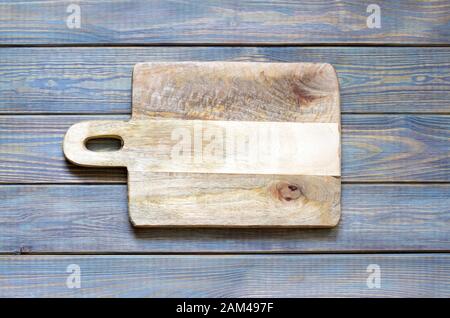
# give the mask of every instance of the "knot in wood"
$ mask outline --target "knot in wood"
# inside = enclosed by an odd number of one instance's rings
[[[288,202],[299,199],[303,196],[300,186],[292,183],[284,182],[279,182],[276,187],[277,193],[278,198],[282,201],[286,201]]]

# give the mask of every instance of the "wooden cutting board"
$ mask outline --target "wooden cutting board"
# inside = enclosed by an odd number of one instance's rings
[[[64,141],[64,153],[68,160],[82,166],[123,166],[128,168],[128,190],[130,221],[136,226],[292,227],[332,227],[338,223],[340,216],[340,113],[338,80],[333,67],[328,64],[295,63],[188,62],[176,63],[142,63],[135,66],[133,76],[133,95],[131,121],[91,121],[75,124],[67,132]],[[123,146],[119,151],[97,152],[88,150],[85,145],[87,140],[101,137],[113,137],[122,139]]]

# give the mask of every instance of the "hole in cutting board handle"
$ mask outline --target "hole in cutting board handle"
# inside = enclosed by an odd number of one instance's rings
[[[113,152],[122,149],[124,144],[123,139],[118,136],[100,136],[96,137],[93,137],[87,138],[84,142],[85,147],[89,150],[95,152]]]

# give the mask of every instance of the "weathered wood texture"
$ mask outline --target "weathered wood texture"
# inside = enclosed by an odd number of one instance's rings
[[[132,120],[146,119],[150,117],[229,121],[264,121],[313,123],[331,123],[340,124],[340,109],[339,84],[335,69],[328,63],[271,63],[249,62],[152,62],[136,64],[133,71]]]
[[[0,195],[0,253],[69,253],[332,252],[352,252],[427,251],[450,252],[450,180],[449,176],[450,78],[450,1],[377,1],[381,8],[381,29],[368,29],[366,23],[368,2],[356,1],[204,1],[200,2],[156,1],[75,1],[81,7],[81,29],[67,28],[68,7],[73,1],[7,1],[0,2],[0,115]],[[343,181],[342,204],[343,214],[339,227],[328,229],[134,229],[128,221],[126,174],[124,169],[79,168],[66,163],[61,148],[63,134],[72,123],[91,119],[127,120],[131,110],[131,78],[133,64],[145,61],[238,61],[331,63],[339,76],[343,119]],[[0,256],[0,296],[179,296],[285,296],[431,296],[450,297],[450,254],[433,253],[405,255],[364,254],[346,255],[185,256]],[[226,47],[109,47],[101,46],[77,47],[78,44],[127,45],[136,44],[284,44],[329,44],[333,46]],[[76,263],[82,267],[82,289],[66,289],[67,265]],[[368,264],[381,265],[382,289],[367,289]],[[352,184],[356,182],[443,182],[447,184]],[[442,45],[446,47],[390,47],[385,44],[406,45]],[[42,45],[76,44],[72,47],[25,47],[29,44]],[[93,149],[113,147],[111,143],[93,143]],[[377,44],[382,46],[344,47],[347,44]],[[116,114],[120,116],[80,116]],[[46,116],[55,114],[76,116]]]
[[[333,123],[254,121],[197,120],[157,118],[151,119],[132,119],[128,121],[83,121],[71,126],[65,135],[63,147],[66,158],[74,164],[89,167],[127,167],[129,171],[138,173],[155,172],[182,173],[259,175],[263,174],[335,176],[340,176],[340,132],[339,123]],[[86,146],[86,142],[93,139],[109,139],[106,137],[114,137],[123,141],[121,149],[114,151],[91,151]]]
[[[170,1],[136,1],[114,0],[94,2],[90,1],[76,1],[80,7],[81,21],[80,28],[68,28],[67,19],[74,11],[65,12],[72,1],[48,1],[3,1],[0,5],[0,44],[128,43],[149,43],[153,44],[170,43],[317,43],[409,43],[446,44],[450,42],[450,3],[446,1],[396,1],[380,0],[376,2],[381,8],[381,28],[368,28],[367,22],[369,2],[362,2],[357,0],[337,1],[326,0],[318,1],[273,1],[269,2],[253,1],[190,1],[186,2]]]
[[[334,68],[326,63],[183,62],[167,63],[139,63],[133,69],[133,86],[132,115],[130,121],[84,121],[70,127],[64,138],[64,154],[72,163],[87,166],[128,167],[128,196],[130,220],[135,226],[152,226],[305,227],[329,227],[337,225],[340,214],[340,185],[341,163],[340,111],[338,81]],[[116,136],[123,141],[123,148],[113,152],[96,152],[87,150],[83,141],[99,136]]]
[[[340,84],[342,113],[403,113],[450,113],[449,95],[450,91],[450,48],[438,47],[434,48],[420,47],[409,48],[395,47],[164,47],[133,47],[107,48],[103,47],[83,48],[60,48],[0,48],[0,113],[46,114],[57,113],[61,114],[104,113],[131,113],[131,81],[133,64],[145,61],[181,61],[185,60],[214,61],[308,62],[330,63],[336,68]]]
[[[126,185],[0,185],[0,253],[108,253],[123,252],[127,253],[172,252],[184,253],[195,252],[307,252],[422,251],[450,251],[450,185],[364,184],[344,184],[342,191],[342,216],[339,225],[332,229],[152,229],[134,229],[128,220],[127,189]]]
[[[302,297],[450,297],[450,254],[436,254],[388,255],[379,255],[281,255],[263,256],[257,255],[235,256],[24,256],[0,256],[0,285],[0,297]],[[69,289],[66,284],[69,274],[66,269],[72,264],[79,265],[81,277],[80,289]],[[380,288],[369,288],[367,284],[371,264],[378,265],[381,273]]]
[[[450,165],[449,154],[450,116],[417,115],[343,115],[342,120],[342,181],[355,181],[366,182],[371,181],[384,182],[413,181],[417,182],[434,181],[448,182]],[[79,121],[100,119],[115,120],[127,120],[128,116],[1,116],[0,121],[0,183],[68,183],[103,182],[124,183],[126,179],[126,171],[122,169],[82,168],[69,164],[63,156],[62,147],[63,135],[71,125]]]
[[[122,121],[88,121],[75,124],[67,132],[64,139],[64,154],[71,162],[88,167],[126,166],[128,173],[128,195],[130,219],[135,226],[229,226],[233,227],[284,226],[292,227],[303,226],[329,227],[337,224],[340,213],[340,137],[339,123],[296,123],[233,121],[207,121],[174,119],[142,120],[133,119],[128,122]],[[87,150],[83,141],[99,135],[117,135],[124,141],[123,149],[111,152],[96,152]],[[202,145],[191,146],[192,139],[202,138],[203,133],[214,137],[222,151],[206,152]],[[251,154],[246,150],[236,146],[235,136],[244,140],[258,130],[264,133],[248,143],[255,143]],[[173,131],[184,129],[184,154],[179,156],[180,149],[176,147],[176,157],[172,156],[175,143],[180,143],[178,135],[173,141]],[[277,150],[271,150],[271,143],[278,144]],[[261,151],[270,153],[262,157],[256,153]],[[273,136],[268,138],[266,131],[270,131]]]

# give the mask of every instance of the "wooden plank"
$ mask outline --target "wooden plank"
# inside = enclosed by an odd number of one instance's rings
[[[449,151],[448,142],[449,138],[450,116],[438,115],[344,115],[342,119],[342,176],[344,181],[377,182],[404,182],[449,181]],[[0,183],[96,183],[100,182],[124,183],[126,179],[126,171],[121,169],[83,168],[74,166],[68,163],[62,153],[63,136],[70,125],[80,121],[105,119],[110,120],[127,120],[128,116],[0,116]]]
[[[192,228],[158,229],[133,228],[128,218],[127,189],[124,185],[0,185],[0,253],[96,253],[193,252],[348,252],[417,251],[450,251],[450,184],[419,185],[397,184],[343,184],[342,195],[342,218],[337,227],[330,229],[199,229]]]
[[[0,297],[199,297],[450,297],[450,254],[425,254],[393,255],[381,254],[379,255],[303,255],[183,256],[0,256]],[[69,288],[67,282],[74,286],[74,272],[80,274],[80,288]],[[374,271],[380,274],[378,282],[374,278]]]
[[[72,1],[9,1],[0,3],[0,44],[67,44],[144,43],[148,44],[175,43],[285,43],[300,44],[317,43],[446,44],[450,42],[449,19],[450,5],[448,1],[419,2],[406,0],[400,1],[377,1],[381,17],[380,28],[369,28],[367,19],[375,13],[368,3],[362,3],[356,0],[338,1],[327,0],[315,1],[272,1],[268,2],[248,1],[243,2],[225,1],[180,2],[176,1],[152,2],[141,0],[131,2],[124,0],[113,0],[97,2],[82,0],[76,2],[77,7],[70,6]],[[80,20],[79,25],[73,16],[80,12]]]
[[[58,48],[0,48],[0,113],[44,114],[57,113],[61,114],[102,113],[131,113],[131,81],[133,64],[141,62],[160,61],[214,61],[307,62],[330,63],[336,68],[340,83],[342,113],[400,113],[404,112],[417,113],[450,113],[449,95],[450,89],[450,49],[441,47],[430,48],[422,47],[407,48],[401,47],[211,47],[127,47],[109,48],[105,47],[75,48]]]

